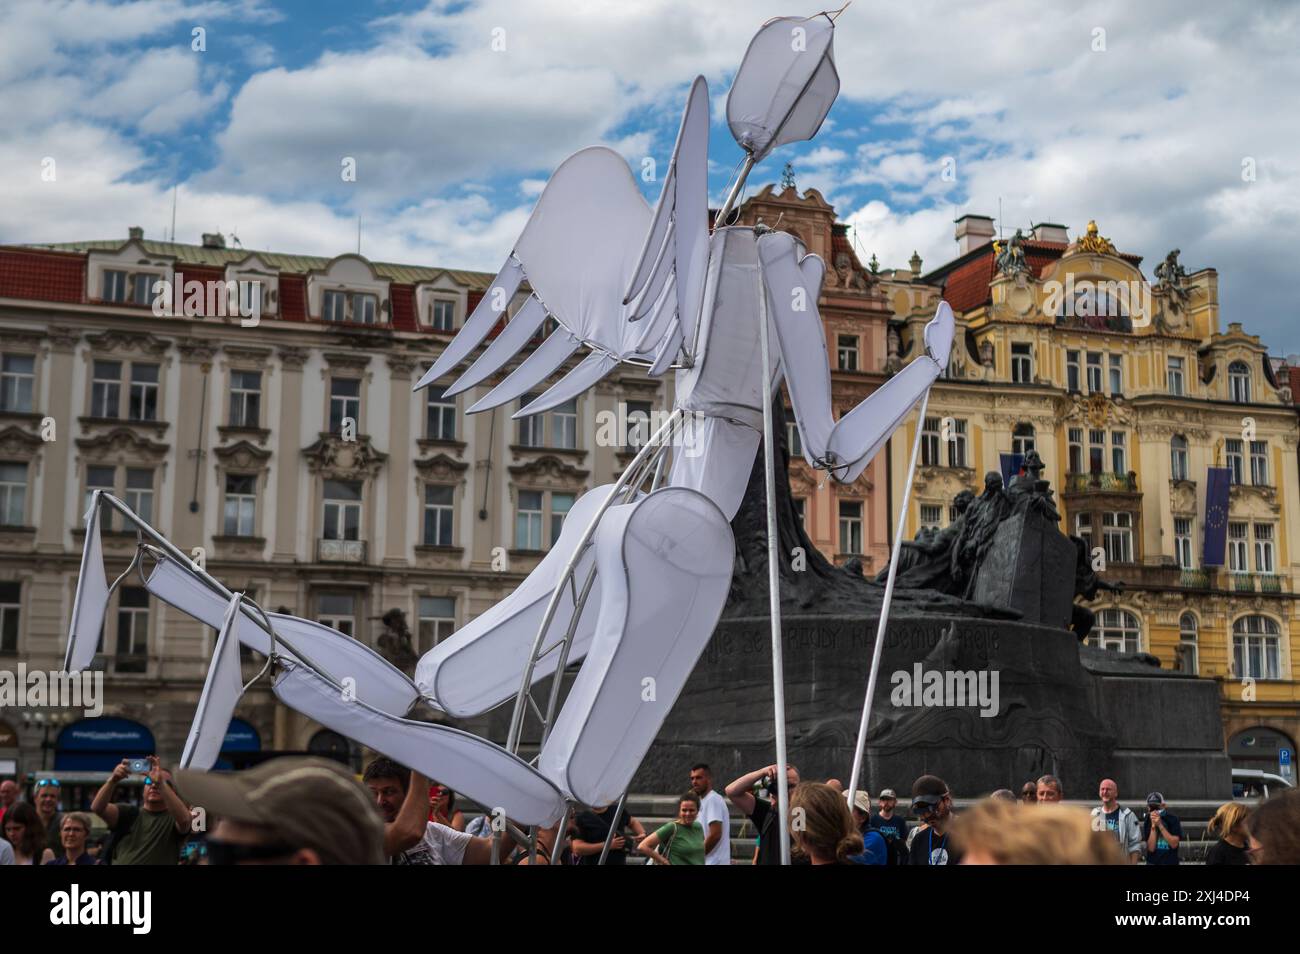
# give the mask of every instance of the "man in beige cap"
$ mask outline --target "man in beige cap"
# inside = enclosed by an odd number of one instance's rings
[[[206,840],[210,864],[303,864],[308,865],[383,864],[384,827],[369,798],[350,772],[336,761],[309,757],[287,757],[269,760],[251,769],[226,774],[183,770],[176,773],[177,786],[194,808],[202,808],[213,825]]]

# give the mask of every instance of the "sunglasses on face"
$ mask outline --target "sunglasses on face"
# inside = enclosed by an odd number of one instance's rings
[[[56,779],[41,779],[36,782],[36,788],[52,787],[57,788],[61,787],[60,782]]]
[[[937,811],[943,800],[943,798],[935,800],[914,800],[912,804],[913,811],[918,815],[925,814]]]
[[[297,851],[295,847],[283,842],[249,845],[232,843],[209,838],[206,842],[206,854],[211,865],[232,865],[255,861],[266,861],[287,856]]]

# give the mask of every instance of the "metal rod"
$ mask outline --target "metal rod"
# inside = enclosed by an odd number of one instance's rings
[[[788,810],[787,761],[781,630],[780,595],[776,509],[774,430],[772,407],[773,390],[770,386],[770,353],[766,291],[759,276],[759,329],[762,372],[765,384],[763,400],[764,452],[769,599],[771,633],[777,778],[780,850],[781,865],[790,865],[790,847]]]
[[[567,835],[569,815],[571,808],[571,803],[566,802],[565,811],[559,824],[556,830],[556,836],[549,859],[549,863],[553,866],[558,865],[561,855],[563,842]]]
[[[851,804],[858,790],[866,737],[891,604],[914,477],[917,465],[929,395],[928,387],[921,401],[909,467],[907,481],[903,489],[903,496],[893,542],[885,590],[872,657],[848,790]]]
[[[596,575],[594,562],[587,576],[580,595],[575,600],[575,607],[561,650],[552,679],[552,683],[545,717],[542,728],[541,746],[546,744],[557,707],[563,679],[563,672],[567,665],[569,653],[580,617],[579,608],[585,605]]]
[[[726,220],[744,187],[747,178],[755,163],[755,158],[752,152],[747,152],[746,156],[736,182],[727,197],[722,208],[715,217],[714,224],[715,229],[726,226]]]
[[[611,846],[618,820],[621,818],[627,797],[627,792],[623,792],[616,806],[608,828],[607,835],[597,864],[603,866],[606,862]]]
[[[517,756],[522,732],[522,725],[535,665],[547,632],[556,612],[564,586],[573,574],[602,517],[632,474],[650,454],[656,444],[682,415],[679,409],[674,411],[656,433],[639,452],[591,518],[554,588],[541,624],[536,635],[522,676],[513,711],[506,744],[506,750]],[[574,608],[575,615],[580,614],[582,606]]]

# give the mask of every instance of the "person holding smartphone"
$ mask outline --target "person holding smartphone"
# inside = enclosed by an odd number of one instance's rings
[[[1142,834],[1146,847],[1148,865],[1176,865],[1180,863],[1178,850],[1182,835],[1181,822],[1177,817],[1168,811],[1162,793],[1152,792],[1147,799],[1149,814],[1143,823]]]
[[[123,759],[94,797],[90,810],[105,821],[114,837],[111,865],[178,865],[182,846],[191,832],[191,810],[175,791],[170,772],[163,768],[157,756],[150,756],[147,761],[143,802],[140,807],[113,803],[112,798],[117,785],[131,774],[133,760]]]

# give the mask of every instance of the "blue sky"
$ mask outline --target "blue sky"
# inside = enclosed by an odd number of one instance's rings
[[[728,82],[753,32],[769,16],[818,12],[784,2],[505,0],[352,3],[257,0],[155,0],[149,3],[9,0],[0,13],[0,241],[16,243],[124,236],[130,224],[159,239],[170,228],[173,186],[178,186],[177,239],[221,230],[249,247],[329,255],[353,249],[360,215],[363,252],[371,258],[487,270],[499,265],[551,170],[571,152],[596,141],[614,146],[638,169],[647,156],[666,166],[688,83],[705,74],[715,109],[711,188],[719,196],[741,154],[720,119]],[[951,220],[966,212],[998,215],[1008,230],[1040,221],[1065,222],[1076,235],[1093,217],[1120,248],[1143,255],[1146,274],[1174,246],[1188,268],[1217,267],[1224,322],[1240,321],[1278,354],[1300,352],[1300,315],[1289,294],[1300,210],[1300,113],[1284,104],[1300,100],[1300,17],[1294,4],[1262,2],[1243,12],[1214,3],[947,3],[931,0],[888,6],[857,1],[838,21],[835,44],[842,94],[817,140],[780,149],[750,178],[754,187],[776,180],[789,160],[801,188],[816,186],[851,224],[862,255],[901,268],[915,248],[932,268],[955,254]],[[41,162],[50,156],[58,163],[55,182],[40,180]],[[356,159],[357,182],[340,179],[343,157]],[[205,30],[203,51],[191,49],[195,27]],[[955,179],[942,177],[945,158],[955,163]]]

